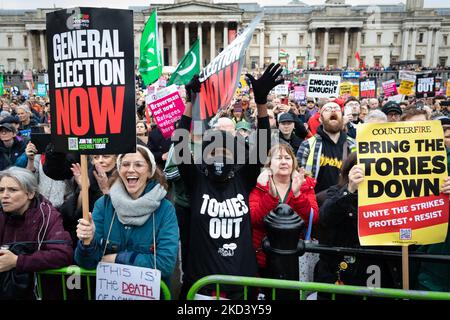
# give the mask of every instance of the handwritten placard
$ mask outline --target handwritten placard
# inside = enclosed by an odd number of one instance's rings
[[[96,280],[96,300],[160,300],[160,292],[161,274],[159,270],[119,264],[113,263],[106,263],[100,262],[97,267]]]

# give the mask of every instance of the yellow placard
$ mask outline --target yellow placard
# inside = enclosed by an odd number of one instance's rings
[[[340,85],[340,95],[342,96],[347,95],[351,95],[352,82],[342,82]]]
[[[446,90],[446,96],[449,97],[450,97],[450,81],[447,81]]]
[[[400,94],[405,95],[409,95],[413,94],[414,87],[415,81],[401,80],[400,85],[398,92]]]
[[[360,97],[359,96],[359,84],[353,84],[351,88],[351,96],[355,97],[356,98]]]
[[[442,127],[440,121],[422,121],[420,122],[402,122],[365,124],[358,126],[357,140],[358,164],[363,170],[365,177],[358,189],[358,231],[361,245],[387,245],[426,244],[437,243],[445,241],[448,224],[449,208],[449,195],[439,193],[447,175],[447,158]]]

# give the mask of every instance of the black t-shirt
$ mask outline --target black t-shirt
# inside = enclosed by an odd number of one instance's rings
[[[342,166],[343,151],[343,147],[347,137],[346,133],[341,132],[338,142],[336,143],[330,139],[328,135],[324,132],[322,126],[320,126],[317,132],[322,138],[322,152],[320,156],[320,166],[319,173],[317,179],[317,183],[315,188],[315,192],[317,193],[330,187],[337,184],[338,182],[340,170]]]

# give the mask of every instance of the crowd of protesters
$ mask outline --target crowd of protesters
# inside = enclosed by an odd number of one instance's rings
[[[267,277],[265,255],[261,248],[261,241],[266,234],[263,218],[280,203],[288,204],[308,224],[313,223],[313,233],[320,243],[333,246],[359,247],[357,224],[357,190],[364,177],[363,171],[356,164],[356,139],[358,124],[375,122],[440,120],[444,129],[446,148],[450,151],[450,98],[443,96],[417,100],[413,94],[400,103],[382,97],[366,99],[348,96],[297,101],[292,93],[285,97],[276,96],[272,89],[280,82],[281,66],[271,64],[260,77],[247,76],[249,90],[236,94],[228,108],[222,109],[209,133],[242,145],[245,162],[237,164],[238,153],[226,148],[210,148],[201,130],[191,125],[193,104],[199,90],[198,77],[194,78],[184,89],[185,111],[177,126],[191,132],[187,142],[166,140],[145,108],[145,97],[138,81],[136,101],[136,130],[137,152],[128,154],[91,156],[89,166],[89,219],[83,219],[82,208],[80,158],[75,154],[64,154],[54,151],[51,142],[41,153],[32,141],[33,133],[50,133],[50,103],[46,98],[13,96],[9,93],[0,98],[0,245],[9,245],[18,241],[32,243],[20,251],[7,246],[0,249],[0,275],[13,270],[18,273],[29,273],[76,264],[84,268],[94,269],[100,261],[160,269],[165,282],[170,283],[178,260],[182,271],[180,299],[184,299],[193,283],[204,276],[214,274]],[[376,264],[381,268],[381,287],[401,288],[400,265],[379,259],[351,259],[347,256],[321,254],[314,271],[314,281],[319,282],[366,286],[367,266]],[[413,288],[424,290],[450,291],[450,266],[422,262],[411,275]],[[249,163],[253,152],[259,151],[261,130],[269,132],[265,157],[256,163]],[[450,240],[443,243],[418,247],[417,251],[450,255]],[[187,146],[189,162],[179,161],[174,151],[181,144]],[[224,298],[241,299],[241,293],[226,287],[220,292]],[[16,298],[35,298],[32,286]],[[206,296],[215,295],[214,288],[207,287],[199,293]],[[442,190],[450,194],[450,181],[446,181]],[[344,273],[340,265],[344,260],[348,266]],[[327,295],[319,295],[318,299],[329,299]]]

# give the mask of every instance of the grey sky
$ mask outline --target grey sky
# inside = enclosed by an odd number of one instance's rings
[[[15,1],[7,0],[0,0],[0,9],[25,9],[46,8],[55,6],[65,8],[67,7],[82,6],[108,7],[113,8],[128,8],[128,6],[146,6],[152,3],[173,3],[173,0],[159,0],[155,1],[143,0],[63,0],[19,0]],[[406,0],[346,0],[346,4],[358,5],[395,4],[401,2],[405,4]],[[216,3],[223,2],[230,2],[234,3],[239,2],[257,2],[261,5],[284,5],[290,2],[290,0],[250,0],[246,1],[232,0],[215,0]],[[450,0],[425,0],[425,7],[438,7],[442,8],[446,7],[450,7]],[[304,0],[303,2],[310,5],[324,4],[326,0]]]

